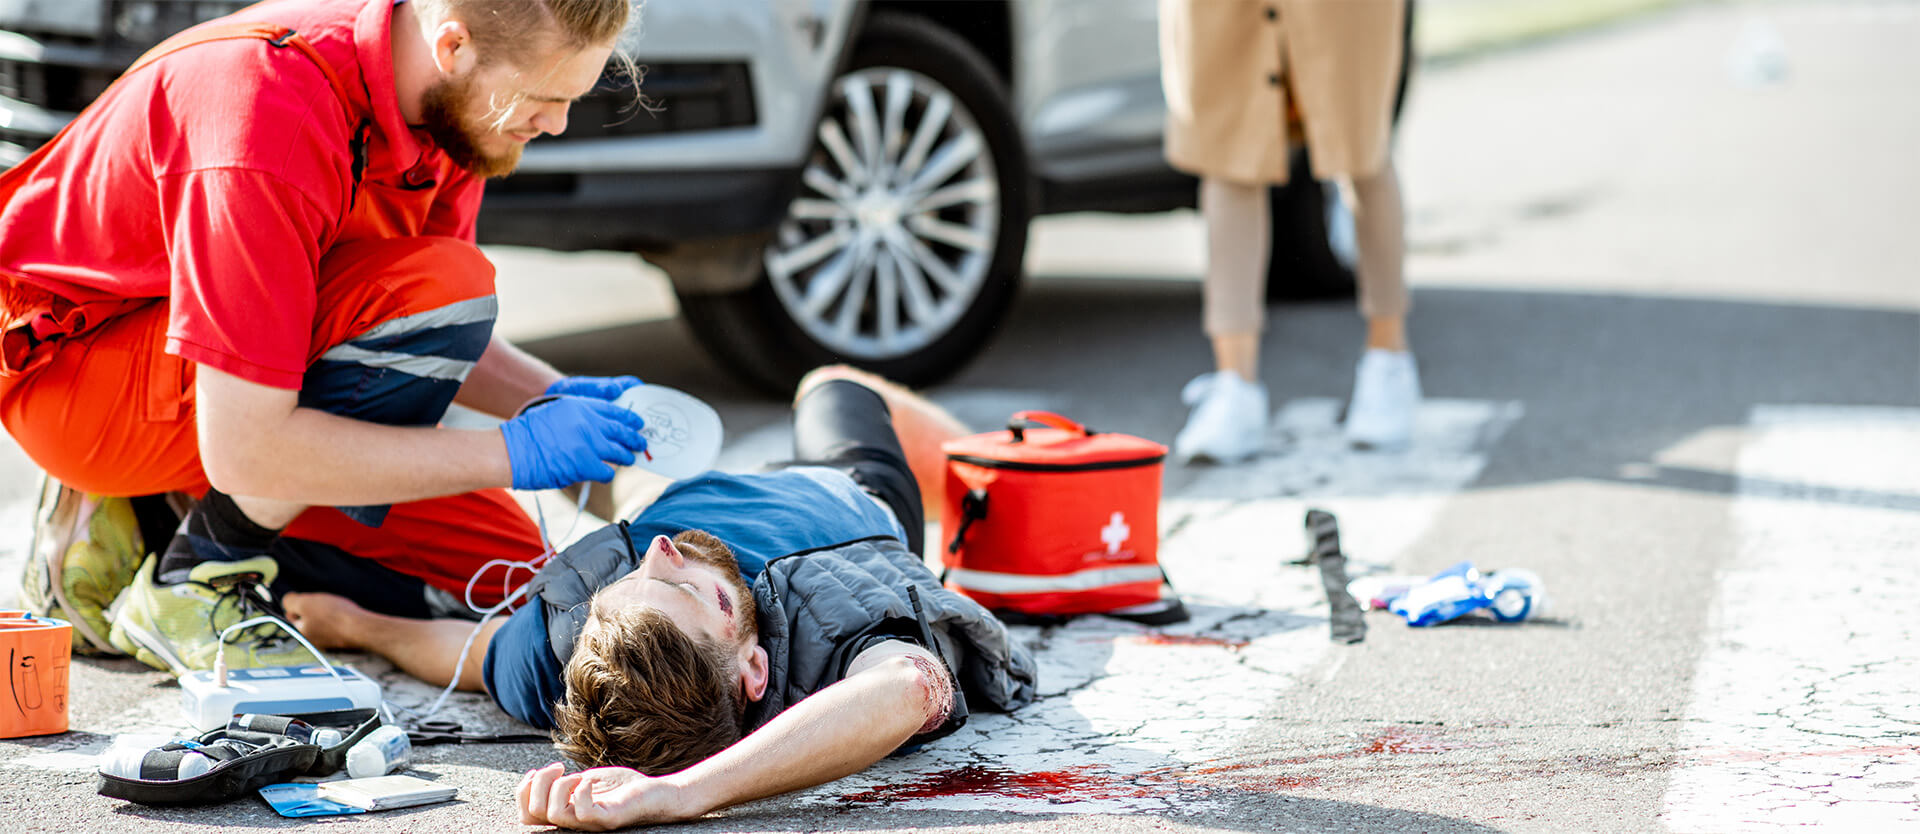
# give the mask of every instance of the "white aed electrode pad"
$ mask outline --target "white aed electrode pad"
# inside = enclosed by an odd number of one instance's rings
[[[614,402],[640,415],[646,423],[643,433],[648,442],[648,455],[641,455],[634,465],[659,475],[676,480],[692,477],[711,469],[718,460],[724,438],[723,424],[717,411],[703,401],[673,388],[643,383],[627,391]]]

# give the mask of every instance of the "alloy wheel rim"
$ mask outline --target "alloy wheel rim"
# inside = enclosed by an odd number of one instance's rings
[[[836,81],[797,195],[763,257],[771,284],[790,317],[814,340],[840,355],[864,359],[895,359],[924,348],[953,328],[985,287],[999,232],[1000,188],[987,139],[970,112],[947,88],[924,75],[903,68],[877,67],[853,72]]]

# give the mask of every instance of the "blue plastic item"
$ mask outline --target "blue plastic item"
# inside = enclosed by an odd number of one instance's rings
[[[1532,572],[1523,570],[1504,570],[1485,576],[1469,562],[1460,562],[1435,574],[1426,581],[1389,600],[1387,606],[1390,611],[1405,618],[1410,626],[1425,627],[1452,620],[1466,614],[1484,609],[1496,620],[1502,622],[1520,622],[1537,613],[1536,599],[1542,596],[1541,582]]]
[[[358,814],[368,813],[366,809],[333,801],[319,796],[317,783],[282,783],[264,786],[258,789],[258,794],[281,816],[290,818]]]

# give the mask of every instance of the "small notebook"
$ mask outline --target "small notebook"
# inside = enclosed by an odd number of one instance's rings
[[[442,802],[454,798],[458,788],[411,776],[401,775],[386,776],[325,782],[319,784],[319,793],[322,798],[372,811],[376,811]]]

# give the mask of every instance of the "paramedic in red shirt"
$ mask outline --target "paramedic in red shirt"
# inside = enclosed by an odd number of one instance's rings
[[[569,104],[594,89],[630,12],[628,0],[270,0],[177,36],[130,70],[56,140],[0,178],[0,423],[59,486],[42,494],[42,529],[23,590],[29,602],[68,614],[92,651],[125,651],[163,669],[210,666],[217,630],[272,602],[267,590],[288,583],[341,589],[383,608],[435,614],[462,592],[474,554],[524,560],[540,552],[538,533],[502,488],[540,489],[605,478],[645,447],[640,418],[610,402],[636,379],[567,378],[494,334],[494,269],[473,243],[483,179],[511,172],[526,141],[565,130]],[[171,541],[129,546],[132,497],[167,493],[199,496]],[[230,666],[306,661],[297,647],[255,628],[225,650]],[[497,430],[450,429],[437,425],[451,402],[509,419]],[[111,619],[100,610],[128,583],[130,589]],[[523,404],[549,393],[558,398],[521,413]]]

